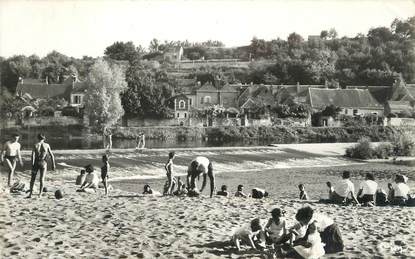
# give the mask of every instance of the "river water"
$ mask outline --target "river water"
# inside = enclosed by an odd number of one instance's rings
[[[31,149],[32,145],[36,142],[36,138],[37,134],[42,133],[47,137],[47,142],[56,150],[79,149],[98,149],[103,148],[103,143],[101,139],[87,137],[86,131],[80,126],[70,126],[66,127],[58,126],[46,126],[44,127],[23,128],[18,130],[12,129],[0,129],[0,139],[1,143],[9,139],[12,134],[18,132],[21,136],[20,142],[23,150]],[[243,140],[227,142],[219,141],[204,141],[200,139],[193,140],[171,139],[164,140],[158,139],[146,139],[146,148],[178,148],[228,146],[265,146],[270,144],[269,141],[257,140]],[[136,143],[134,139],[121,139],[113,138],[113,148],[136,148]]]

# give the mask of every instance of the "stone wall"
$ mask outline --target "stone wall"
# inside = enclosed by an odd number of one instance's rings
[[[44,126],[51,125],[49,126],[56,125],[62,126],[75,125],[82,125],[83,123],[83,119],[81,118],[72,117],[68,116],[62,116],[58,117],[39,117],[27,118],[22,120],[22,125],[25,126]]]

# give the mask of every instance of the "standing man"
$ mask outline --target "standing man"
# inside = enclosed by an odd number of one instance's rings
[[[9,170],[8,179],[8,187],[12,187],[11,186],[13,180],[13,176],[16,168],[16,160],[18,159],[21,166],[23,168],[23,164],[20,151],[21,147],[20,143],[18,143],[20,137],[18,134],[14,134],[11,140],[6,142],[4,145],[2,150],[0,154],[1,163],[3,164],[5,160],[7,166]]]
[[[44,142],[46,138],[43,134],[39,134],[38,137],[39,142],[34,145],[32,152],[32,168],[30,186],[30,192],[28,198],[30,198],[32,194],[35,181],[38,170],[40,173],[40,178],[39,197],[41,196],[43,189],[44,181],[47,169],[47,157],[49,153],[51,160],[52,164],[51,169],[55,171],[55,161],[54,156],[49,145]]]

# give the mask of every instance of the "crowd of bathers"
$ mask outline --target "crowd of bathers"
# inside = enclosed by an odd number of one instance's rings
[[[340,231],[332,218],[316,212],[310,207],[306,206],[298,210],[295,216],[296,223],[291,226],[287,226],[284,209],[274,208],[271,212],[271,217],[266,224],[262,224],[260,219],[256,218],[236,230],[232,236],[232,242],[239,251],[242,244],[248,245],[253,249],[266,249],[276,255],[287,257],[312,258],[317,258],[327,253],[335,253],[343,250],[343,243]],[[319,202],[346,205],[351,204],[367,206],[383,206],[390,205],[415,206],[415,198],[411,196],[407,177],[401,174],[395,175],[395,182],[388,184],[388,192],[380,188],[373,173],[367,173],[364,181],[360,183],[357,194],[353,183],[350,179],[351,174],[348,170],[342,172],[342,179],[333,185],[329,182],[326,183],[328,190],[328,198]],[[215,189],[215,181],[212,163],[205,157],[196,157],[189,165],[185,184],[180,177],[174,177],[174,161],[176,154],[170,151],[165,167],[166,173],[166,180],[162,194],[152,189],[148,183],[144,185],[143,195],[188,196],[199,196],[205,186],[209,176],[211,184],[211,198]],[[37,173],[40,172],[40,180],[39,197],[45,189],[43,185],[49,156],[52,163],[52,169],[55,169],[55,159],[50,147],[45,141],[46,137],[42,134],[38,134],[38,142],[33,146],[31,163],[32,167],[29,197],[31,197],[34,183]],[[102,156],[101,181],[95,171],[94,167],[90,164],[85,166],[77,177],[76,183],[79,187],[76,192],[96,192],[101,182],[105,190],[107,196],[112,187],[108,183],[110,168],[109,156],[106,154]],[[23,166],[18,135],[14,135],[11,141],[6,142],[0,156],[2,162],[6,162],[9,168],[8,183],[10,187],[17,160]],[[250,193],[245,193],[243,184],[239,184],[233,196],[241,198],[250,198],[260,199],[268,197],[268,192],[260,188],[253,188]],[[299,200],[310,200],[304,184],[299,184]],[[220,191],[216,192],[216,196],[232,197],[227,185],[222,185]],[[203,176],[202,188],[198,190],[196,180]],[[56,198],[62,198],[62,192],[58,189],[55,193]]]

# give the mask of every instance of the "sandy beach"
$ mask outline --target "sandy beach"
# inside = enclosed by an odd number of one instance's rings
[[[266,258],[266,254],[256,251],[249,251],[246,246],[241,253],[227,243],[234,229],[258,216],[265,223],[271,210],[276,207],[284,208],[289,225],[293,224],[296,210],[309,204],[318,212],[327,214],[335,220],[341,230],[346,247],[344,251],[324,258],[415,257],[415,227],[413,223],[415,209],[407,207],[362,207],[319,204],[316,200],[327,197],[325,181],[338,181],[341,170],[348,169],[352,171],[352,180],[357,186],[367,172],[374,172],[381,187],[385,188],[397,172],[409,175],[409,186],[414,190],[415,171],[410,166],[381,163],[365,163],[345,159],[334,153],[334,147],[314,153],[305,152],[293,146],[287,147],[209,150],[180,150],[174,170],[179,174],[183,174],[187,164],[195,155],[204,154],[216,163],[218,186],[226,183],[233,194],[237,184],[243,183],[247,192],[254,187],[263,187],[271,193],[270,197],[262,200],[235,198],[207,197],[207,190],[198,198],[145,196],[140,195],[144,184],[148,183],[159,192],[164,182],[162,166],[166,159],[166,150],[155,151],[150,150],[139,153],[132,151],[114,152],[111,156],[110,182],[116,188],[106,198],[102,188],[95,194],[77,193],[74,181],[80,170],[76,167],[91,162],[99,167],[100,152],[57,152],[58,169],[48,174],[46,185],[49,191],[41,198],[24,199],[25,195],[0,193],[0,210],[1,258],[157,258]],[[304,183],[312,201],[301,201],[296,198],[298,194],[297,187],[298,183]],[[27,168],[22,172],[18,172],[17,178],[24,182],[28,180],[29,172]],[[63,191],[64,199],[56,200],[52,194],[57,188]],[[4,168],[2,168],[1,182],[4,187]]]

